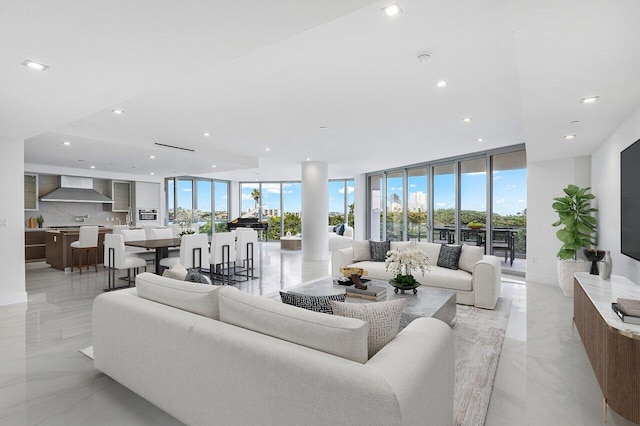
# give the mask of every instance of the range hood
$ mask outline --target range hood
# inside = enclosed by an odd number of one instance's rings
[[[81,203],[92,203],[113,204],[114,201],[93,189],[93,178],[69,176],[59,176],[59,188],[41,197],[40,201],[72,202]]]

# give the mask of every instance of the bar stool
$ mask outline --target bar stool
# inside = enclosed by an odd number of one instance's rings
[[[236,260],[243,262],[241,267],[236,266],[237,270],[235,274],[241,276],[252,279],[255,278],[254,273],[255,266],[254,262],[257,257],[258,243],[258,232],[250,228],[249,230],[236,233]]]
[[[98,240],[98,226],[81,226],[80,229],[78,241],[73,242],[70,244],[71,252],[71,272],[73,272],[75,264],[74,265],[75,253],[77,250],[78,252],[80,274],[82,274],[83,262],[83,258],[86,252],[87,262],[87,271],[90,265],[89,260],[89,255],[92,250],[94,253],[94,264],[95,270],[97,273],[97,260],[98,254],[97,250]]]
[[[224,285],[225,277],[228,285],[232,280],[231,276],[235,269],[236,251],[234,235],[230,232],[224,232],[222,233],[214,233],[212,236],[210,255],[210,276],[212,281],[217,278],[221,279]]]

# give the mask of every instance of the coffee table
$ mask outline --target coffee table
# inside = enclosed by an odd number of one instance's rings
[[[441,320],[451,326],[456,316],[456,295],[455,291],[425,286],[419,287],[416,295],[411,292],[403,294],[394,292],[394,287],[385,281],[373,279],[364,283],[387,288],[387,300],[406,299],[406,304],[401,318],[400,329],[404,328],[413,320],[420,317],[432,317]],[[345,294],[345,286],[334,284],[332,277],[326,277],[303,285],[287,289],[288,292],[302,294],[319,296],[326,295]],[[376,303],[369,300],[347,296],[347,301],[351,303]]]

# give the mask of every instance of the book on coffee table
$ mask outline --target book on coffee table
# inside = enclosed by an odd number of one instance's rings
[[[345,288],[345,290],[348,296],[361,298],[369,300],[378,301],[386,299],[387,292],[386,288],[369,284],[366,290],[362,290],[355,287],[355,285],[349,286]]]
[[[632,324],[640,325],[640,317],[628,315],[620,309],[619,305],[613,301],[612,306],[613,310],[623,322],[627,323]]]

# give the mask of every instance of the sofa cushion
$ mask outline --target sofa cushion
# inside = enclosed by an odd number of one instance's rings
[[[369,240],[371,260],[375,262],[384,262],[386,258],[386,254],[390,249],[390,241],[377,242],[375,241]]]
[[[400,252],[401,252],[407,249],[411,249],[415,248],[415,241],[391,241],[390,246],[390,250],[396,250]]]
[[[346,298],[346,293],[333,295],[317,296],[280,291],[280,296],[283,303],[317,312],[331,314],[333,313],[329,301],[332,300],[342,302],[344,302]]]
[[[458,267],[466,272],[473,273],[473,268],[475,264],[479,261],[483,259],[484,253],[483,247],[479,246],[475,246],[464,244],[459,258]]]
[[[371,260],[371,253],[369,241],[357,240],[352,240],[353,256],[353,262],[367,261]]]
[[[446,268],[454,270],[457,270],[462,247],[458,245],[452,245],[442,244],[437,262],[437,266]]]
[[[416,242],[415,247],[423,252],[428,259],[428,263],[431,265],[436,265],[439,255],[441,244],[432,243],[428,242]]]
[[[340,225],[336,225],[332,227],[332,232],[336,233],[338,228]]]
[[[345,225],[343,223],[336,228],[336,233],[341,236],[344,234],[345,229]]]
[[[435,266],[437,267],[430,267],[430,271],[426,273],[424,278],[420,277],[421,278],[415,277],[418,281],[427,286],[450,289],[452,290],[469,291],[473,290],[473,275],[460,269],[454,270]]]
[[[218,293],[221,286],[204,285],[172,279],[145,272],[136,276],[136,283],[137,293],[139,297],[143,298],[217,320],[219,319],[218,300]]]
[[[169,269],[164,270],[162,276],[173,279],[183,281],[186,277],[188,272],[186,268],[179,263],[176,263]]]
[[[372,303],[345,303],[330,301],[334,315],[360,319],[365,321],[369,324],[368,343],[368,354],[370,359],[373,356],[397,335],[400,322],[400,317],[406,302],[405,298],[396,300]]]
[[[224,322],[260,333],[364,364],[367,360],[367,341],[369,326],[365,321],[314,312],[246,294],[232,287],[223,287],[219,294],[220,320]]]

